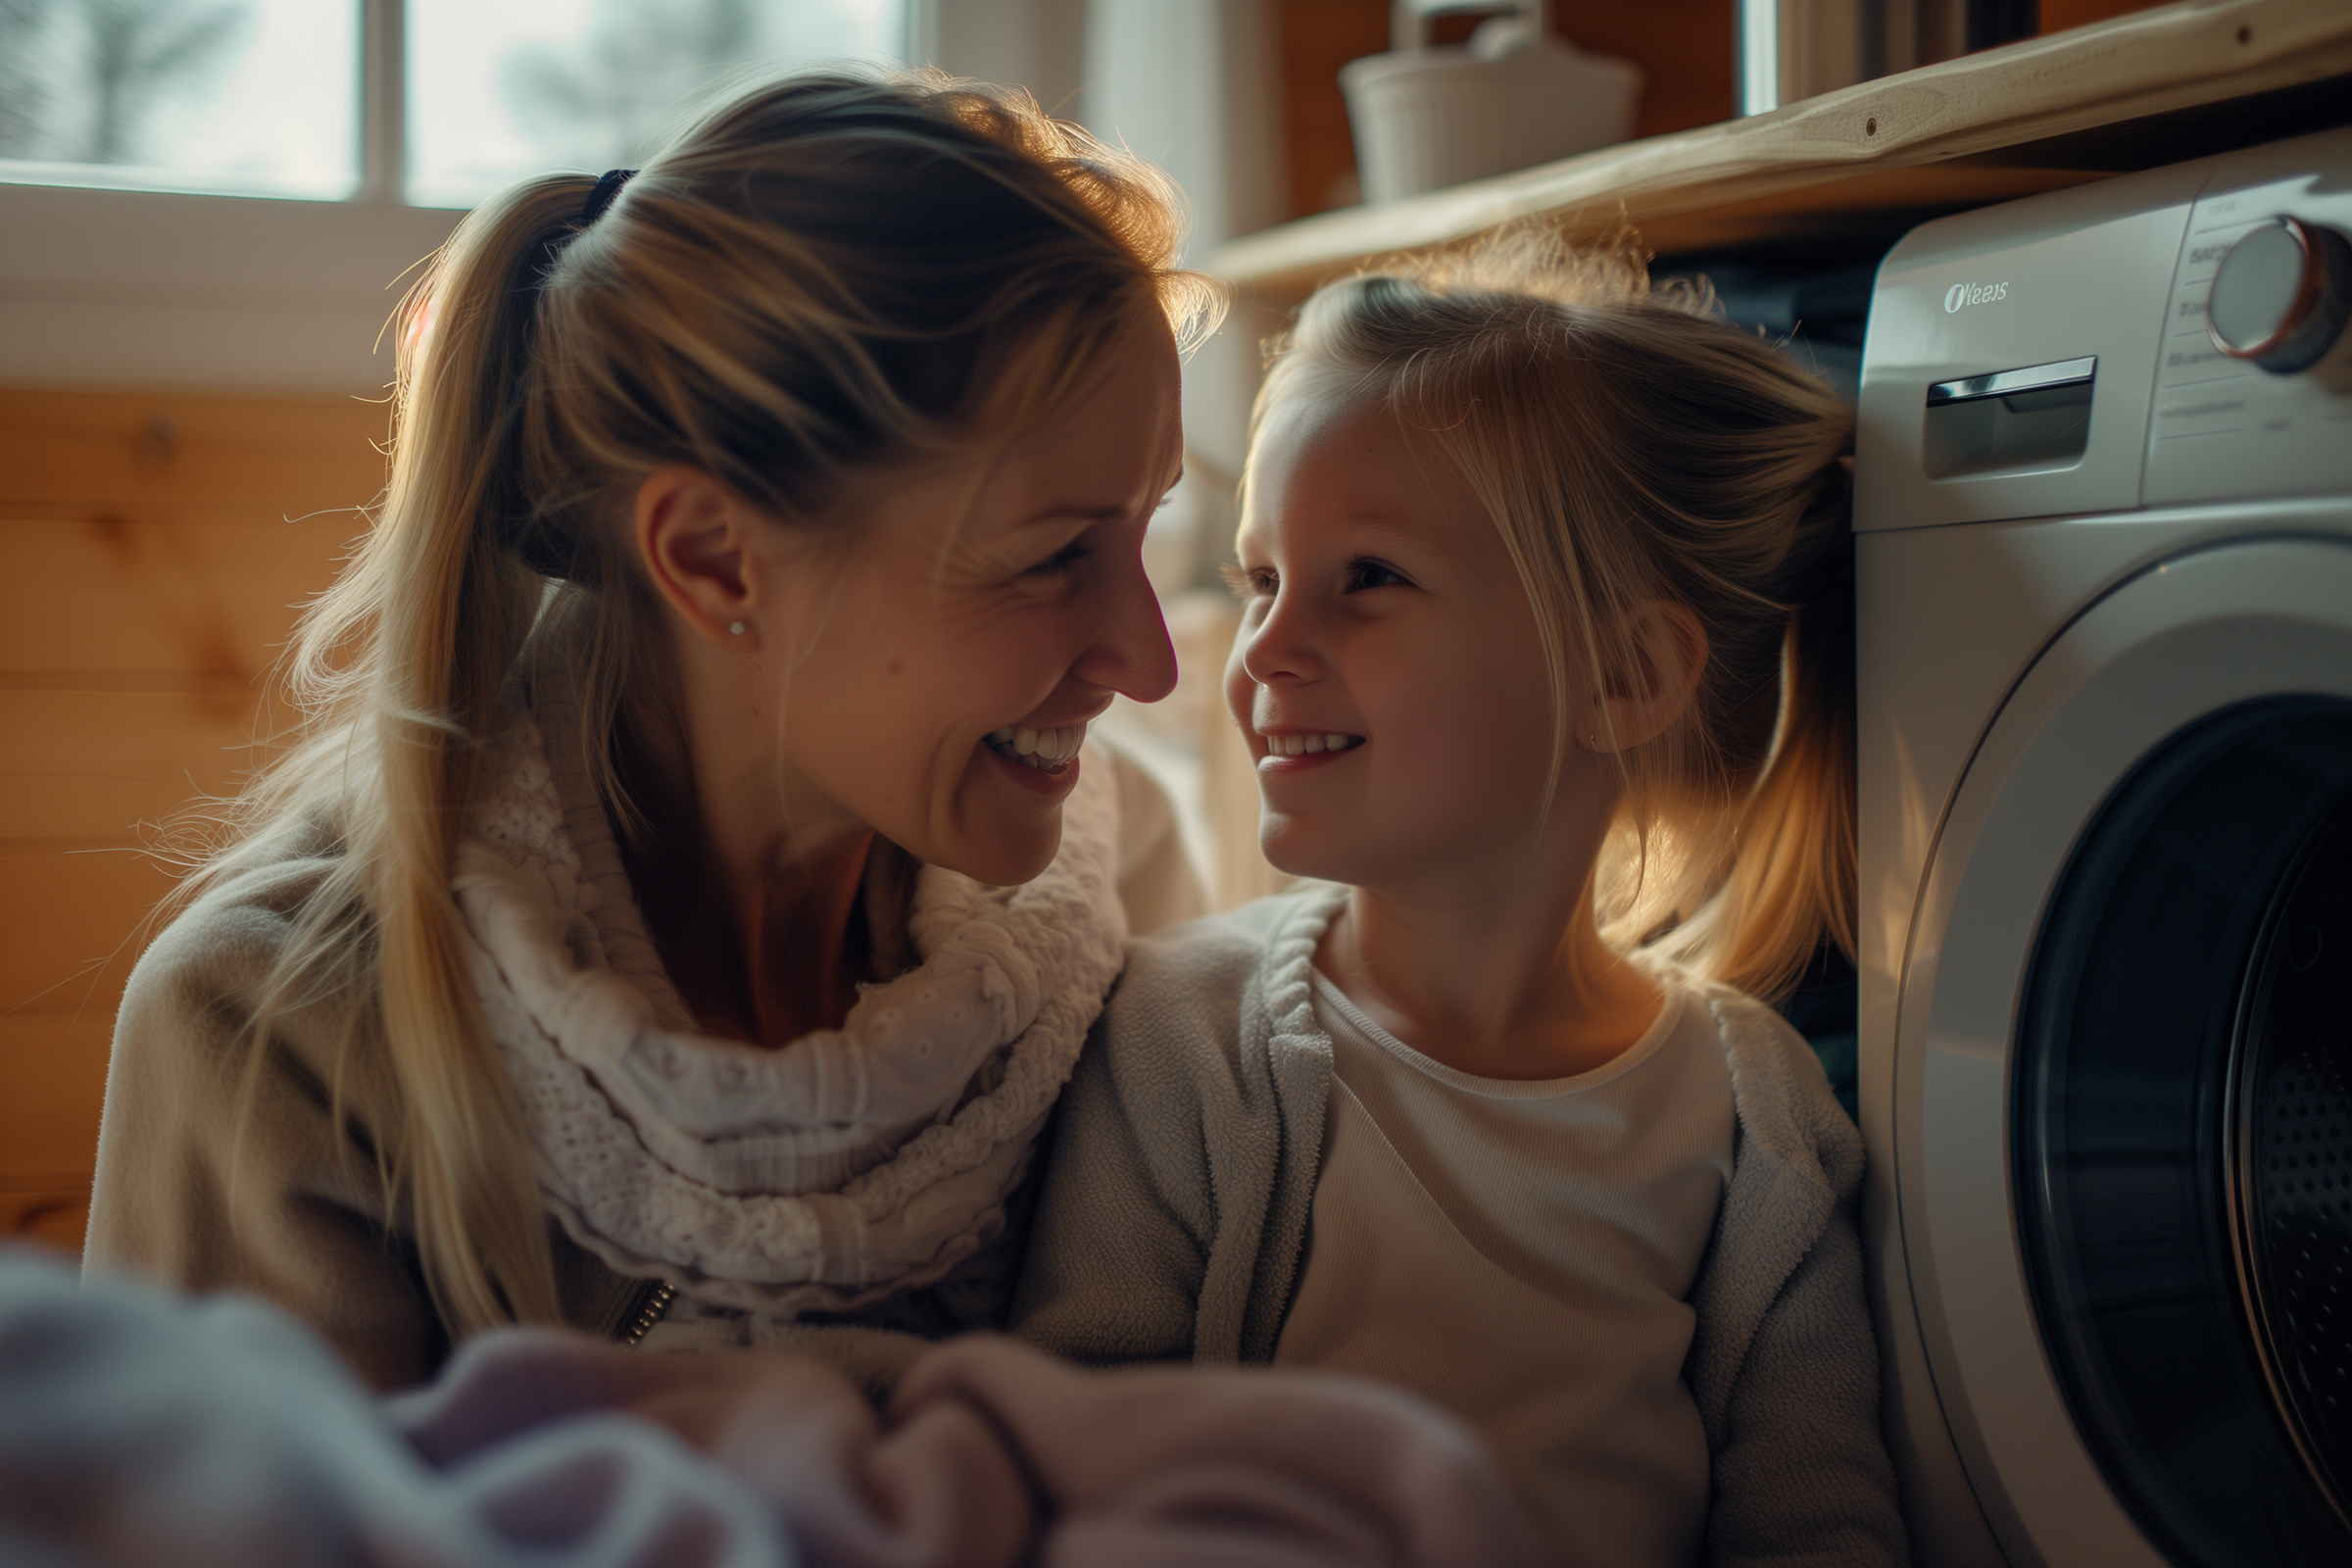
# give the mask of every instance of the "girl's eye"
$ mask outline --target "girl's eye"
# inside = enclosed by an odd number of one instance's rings
[[[1244,601],[1274,594],[1278,585],[1276,574],[1269,568],[1250,568],[1226,562],[1218,567],[1220,577],[1236,598]]]
[[[1380,587],[1410,584],[1403,575],[1382,563],[1370,560],[1359,560],[1349,563],[1347,574],[1348,590],[1351,592]]]

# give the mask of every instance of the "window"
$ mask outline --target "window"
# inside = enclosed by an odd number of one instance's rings
[[[378,196],[416,206],[469,207],[512,179],[550,168],[601,169],[639,162],[686,103],[738,76],[834,58],[889,62],[906,55],[907,0],[0,0],[0,179],[20,182],[338,200]]]
[[[357,184],[359,134],[358,19],[356,6],[301,0],[20,0],[0,6],[0,167],[6,178],[138,188],[190,188],[333,199],[349,195]]]
[[[412,202],[469,206],[519,175],[550,167],[634,167],[670,126],[680,106],[743,71],[844,58],[894,62],[906,54],[904,0],[408,0],[408,188]]]
[[[0,383],[34,386],[376,394],[392,377],[392,356],[382,330],[407,275],[445,239],[463,210],[513,177],[549,169],[633,167],[681,97],[818,58],[904,58],[917,19],[936,31],[953,6],[956,39],[996,37],[1028,0],[0,0]]]

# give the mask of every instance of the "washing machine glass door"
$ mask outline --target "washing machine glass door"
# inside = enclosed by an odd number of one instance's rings
[[[2110,798],[2066,874],[2033,956],[2013,1076],[2016,1180],[2027,1267],[2044,1341],[2070,1403],[2109,1477],[2146,1526],[2181,1562],[2287,1565],[2352,1562],[2344,1504],[2352,1487],[2352,702],[2284,695],[2246,703],[2177,735]]]
[[[2176,558],[2119,586],[2070,624],[2027,672],[1987,733],[1945,819],[1906,971],[1897,1070],[1898,1176],[1906,1248],[1936,1381],[1981,1502],[2016,1561],[2280,1568],[2352,1562],[2352,538],[2238,538]]]

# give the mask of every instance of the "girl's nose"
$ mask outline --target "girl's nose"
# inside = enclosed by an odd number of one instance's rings
[[[1321,673],[1321,662],[1307,634],[1304,610],[1297,601],[1278,593],[1253,625],[1246,620],[1237,641],[1243,670],[1256,683],[1266,686],[1282,678],[1312,679]]]

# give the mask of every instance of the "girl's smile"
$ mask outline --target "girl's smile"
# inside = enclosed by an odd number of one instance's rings
[[[1256,764],[1260,777],[1297,773],[1339,760],[1342,756],[1359,749],[1364,743],[1363,737],[1323,731],[1303,732],[1291,730],[1277,731],[1259,730],[1256,734],[1264,749]]]

